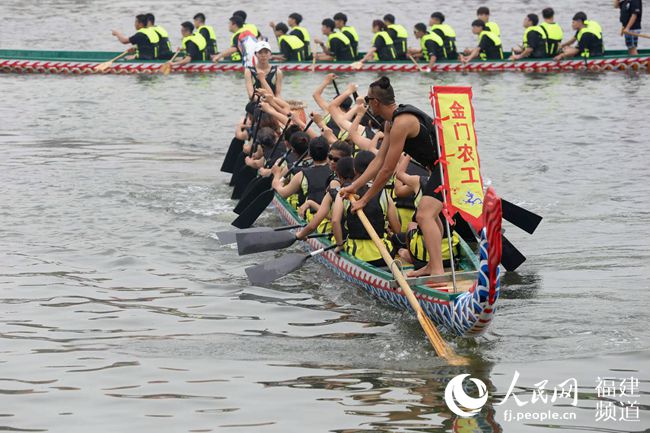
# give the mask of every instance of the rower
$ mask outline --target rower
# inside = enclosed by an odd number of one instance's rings
[[[227,49],[217,54],[212,56],[212,59],[215,63],[229,55],[232,61],[241,61],[241,53],[239,47],[239,36],[246,30],[243,28],[244,22],[242,17],[238,15],[233,15],[229,20],[229,30],[232,34],[231,41],[231,46]]]
[[[349,156],[345,156],[338,160],[335,165],[335,178],[330,181],[329,189],[320,203],[316,204],[312,201],[307,201],[299,208],[299,214],[308,220],[308,224],[296,234],[296,238],[300,240],[305,240],[308,235],[315,231],[322,233],[330,233],[332,230],[331,224],[332,208],[341,187],[349,185],[353,182],[355,176],[353,158]]]
[[[419,58],[423,59],[428,63],[428,67],[432,68],[435,63],[438,59],[443,60],[447,58],[447,55],[443,39],[436,33],[429,33],[427,28],[424,23],[417,23],[414,27],[414,34],[416,38],[420,40],[420,48],[409,48],[409,54],[415,58]]]
[[[393,243],[388,239],[386,227],[387,222],[393,232],[399,232],[400,226],[394,203],[383,186],[374,183],[370,184],[371,177],[365,175],[377,159],[374,153],[365,150],[357,153],[354,159],[355,182],[341,191],[354,187],[355,191],[363,197],[355,203],[348,201],[347,196],[337,196],[332,211],[332,226],[338,250],[343,250],[347,253],[374,266],[381,267],[385,266],[381,253],[361,222],[356,212],[361,204],[364,212],[379,237],[389,251],[393,250]],[[344,230],[347,234],[347,239],[343,237]]]
[[[459,58],[463,63],[467,63],[475,58],[479,57],[483,60],[499,60],[503,59],[503,52],[500,38],[494,33],[487,30],[485,22],[477,18],[472,24],[472,33],[478,36],[478,46],[470,50],[469,55],[460,55]]]
[[[396,54],[393,41],[387,31],[387,28],[384,22],[380,20],[374,20],[372,24],[372,30],[374,34],[371,47],[361,61],[363,62],[371,60],[380,61],[389,61],[396,60]]]
[[[255,37],[260,38],[262,36],[257,27],[255,24],[249,23],[246,22],[247,17],[247,13],[245,11],[241,10],[236,10],[238,11],[233,12],[233,16],[239,16],[241,17],[243,22],[242,27],[245,30],[249,30]]]
[[[128,52],[134,52],[135,55],[127,56],[128,60],[138,59],[143,60],[155,60],[158,56],[159,45],[160,39],[157,32],[151,28],[147,28],[147,15],[141,14],[136,16],[134,25],[137,32],[129,38],[117,30],[112,30],[112,35],[116,37],[122,44],[131,44],[136,46],[130,48]]]
[[[438,187],[442,185],[440,166],[436,163],[438,159],[437,139],[433,119],[422,111],[411,105],[397,105],[390,81],[387,77],[382,77],[370,85],[366,99],[373,114],[393,121],[385,123],[384,132],[385,136],[376,158],[364,174],[351,185],[341,191],[342,195],[352,194],[372,179],[372,187],[356,202],[352,204],[352,211],[364,208],[376,194],[382,190],[394,173],[402,152],[411,156],[416,162],[430,170],[431,174],[423,191],[423,196],[417,208],[417,221],[424,235],[424,241],[430,256],[429,262],[422,269],[412,273],[408,276],[419,276],[443,273],[441,251],[442,227],[438,217],[443,207],[443,197]]]
[[[198,13],[193,17],[196,30],[196,33],[200,33],[204,37],[207,42],[207,46],[206,50],[208,57],[212,57],[214,55],[218,52],[217,46],[216,35],[213,27],[205,24],[206,19],[204,13]]]
[[[313,53],[317,60],[336,61],[349,61],[354,60],[355,57],[352,45],[350,39],[342,32],[335,32],[335,22],[331,19],[327,18],[322,21],[322,26],[321,30],[323,35],[327,36],[327,44],[325,44],[319,39],[314,39],[315,43],[321,46],[323,53]]]
[[[183,37],[182,42],[182,48],[186,54],[184,58],[179,60],[175,60],[172,64],[175,66],[181,66],[193,61],[203,61],[207,60],[207,54],[206,50],[207,46],[207,42],[203,36],[199,33],[194,33],[194,26],[191,22],[187,21],[181,24],[181,33]]]
[[[394,15],[390,14],[386,14],[383,18],[383,20],[386,25],[388,34],[392,39],[394,44],[396,56],[397,60],[406,60],[408,32],[402,25],[395,24],[395,19]]]
[[[309,145],[309,154],[313,162],[312,166],[304,168],[292,177],[290,181],[284,186],[281,176],[278,175],[279,170],[274,171],[274,177],[272,186],[279,195],[286,198],[294,194],[298,194],[297,206],[301,206],[307,200],[312,200],[318,203],[322,201],[332,177],[332,172],[328,163],[327,158],[329,148],[329,144],[325,138],[321,136],[310,140]]]
[[[488,7],[483,6],[477,9],[477,19],[482,20],[486,24],[485,29],[493,33],[498,37],[500,37],[500,28],[497,23],[490,21],[490,11]]]
[[[593,26],[586,25],[586,15],[581,12],[577,12],[573,18],[572,23],[572,28],[576,31],[575,38],[578,43],[578,47],[565,47],[562,52],[553,59],[560,60],[576,56],[578,54],[586,60],[591,57],[596,57],[604,55],[602,34],[596,31]]]
[[[602,28],[599,23],[593,20],[588,20],[587,15],[583,12],[579,12],[574,16],[579,16],[584,23],[584,25],[602,38]],[[577,40],[576,35],[573,35],[569,40],[565,42],[560,45],[560,51],[567,47],[569,47],[574,44]]]
[[[304,42],[304,47],[303,60],[311,60],[312,55],[311,50],[311,40],[309,31],[304,27],[300,25],[303,19],[302,15],[298,13],[293,13],[288,16],[287,23],[291,29],[290,34],[298,37]]]
[[[513,53],[510,58],[510,60],[517,60],[530,57],[531,58],[543,58],[547,57],[547,43],[545,34],[542,28],[538,26],[539,20],[538,16],[535,14],[529,14],[524,18],[523,25],[525,29],[523,40],[523,45],[519,48],[513,48]]]
[[[289,30],[288,26],[282,22],[275,25],[274,30],[277,40],[280,53],[279,55],[273,56],[273,60],[282,61],[300,61],[304,60],[304,43],[298,36],[287,34]]]
[[[147,27],[153,29],[158,34],[159,38],[159,50],[157,59],[166,60],[172,59],[173,55],[168,33],[163,27],[155,24],[155,16],[151,13],[146,14],[147,20]]]
[[[334,23],[337,30],[345,35],[350,41],[353,51],[354,55],[354,59],[358,58],[358,51],[359,37],[356,29],[352,26],[347,26],[347,15],[341,12],[337,12],[333,17]]]
[[[275,66],[269,63],[272,56],[271,48],[268,42],[264,41],[258,41],[255,47],[255,51],[257,59],[256,65],[249,67],[244,70],[245,75],[245,79],[248,96],[252,99],[255,89],[265,88],[276,96],[280,96],[282,88],[282,83],[283,75],[282,71]]]
[[[443,40],[447,59],[458,59],[458,54],[456,44],[456,32],[452,27],[445,23],[445,15],[440,12],[435,12],[431,15],[429,23],[431,32],[438,34]]]
[[[554,10],[549,7],[542,10],[542,16],[544,20],[540,25],[546,37],[546,53],[548,57],[553,57],[559,54],[560,47],[563,37],[563,32],[561,26],[554,21]]]

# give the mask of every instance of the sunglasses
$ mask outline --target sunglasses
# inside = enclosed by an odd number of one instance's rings
[[[329,154],[328,155],[328,159],[329,159],[335,163],[339,161],[340,159],[340,158],[333,156],[335,155]]]
[[[365,103],[368,104],[370,100],[375,100],[378,98],[366,96],[364,98]]]

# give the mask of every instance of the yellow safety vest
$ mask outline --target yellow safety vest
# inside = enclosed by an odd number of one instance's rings
[[[546,38],[544,33],[540,26],[531,26],[526,28],[524,33],[523,40],[523,45],[524,49],[528,48],[528,34],[533,31],[540,33],[540,34],[544,40]]]
[[[297,26],[296,26],[291,29],[292,31],[295,30],[296,30],[300,31],[303,36],[304,40],[304,41],[306,44],[310,42],[310,35],[308,31],[305,27]]]
[[[370,262],[382,259],[381,253],[377,248],[372,239],[357,239],[348,237],[345,242],[344,249],[346,253],[366,262]],[[380,195],[379,200],[379,204],[385,220],[386,220],[388,205],[387,191],[383,190]],[[392,250],[392,244],[384,233],[383,242],[388,250]],[[347,215],[349,210],[350,202],[346,200],[344,213]]]
[[[168,33],[162,26],[155,26],[151,28],[158,33],[160,39],[167,39],[167,45],[168,51],[172,50],[171,44]]]
[[[209,36],[209,45],[211,45],[213,50],[213,53],[217,53],[217,46],[216,35],[214,30],[212,26],[204,25],[195,30],[195,34],[200,34],[201,29],[205,29],[208,30]]]
[[[503,59],[503,55],[502,44],[500,38],[496,34],[491,31],[483,31],[478,35],[479,45],[481,40],[485,36],[492,40],[495,46],[500,52],[500,59]],[[487,60],[487,54],[481,51],[480,56],[481,60]]]
[[[444,42],[438,34],[434,33],[429,33],[425,35],[420,39],[420,45],[422,50],[422,54],[427,63],[430,59],[430,54],[426,47],[426,42],[431,40],[438,45],[442,47],[443,52],[446,58],[446,49],[444,46]]]
[[[331,41],[334,39],[338,39],[342,41],[345,45],[349,46],[351,54],[354,58],[354,52],[349,38],[340,32],[333,32],[328,36],[327,45],[328,50],[331,49]]]
[[[587,20],[583,23],[591,30],[602,39],[602,29],[601,25],[597,22],[592,20]]]
[[[563,33],[562,29],[559,24],[555,23],[551,23],[543,22],[538,26],[544,31],[547,40],[546,45],[546,52],[548,56],[556,56],[559,52],[559,46],[563,38]]]
[[[137,33],[142,33],[146,35],[153,48],[153,57],[154,59],[158,57],[158,54],[160,38],[157,32],[152,28],[142,28],[137,31]],[[139,58],[140,53],[136,47],[136,58]]]
[[[303,61],[303,52],[305,44],[300,38],[294,35],[285,35],[278,37],[278,45],[281,46],[282,42],[286,42],[295,53],[298,61]]]
[[[444,35],[449,38],[456,38],[456,33],[451,26],[450,26],[446,24],[436,24],[431,26],[430,30],[433,32],[436,30],[441,30]]]
[[[241,28],[235,32],[231,38],[231,46],[233,46],[237,47],[238,45],[238,41],[239,35],[245,30],[243,27]],[[231,55],[231,60],[234,61],[241,61],[241,52],[237,51]]]
[[[371,42],[373,46],[377,38],[379,37],[383,38],[387,49],[389,50],[392,56],[392,60],[396,59],[396,55],[394,47],[394,43],[392,39],[389,34],[385,31],[380,31],[375,34]],[[377,51],[375,51],[374,56],[375,61],[379,60],[379,57]]]
[[[406,29],[401,25],[397,24],[392,24],[387,26],[391,30],[395,31],[397,38],[401,39],[400,44],[401,48],[401,52],[406,53],[407,49],[407,45],[408,33]]]
[[[198,34],[193,34],[189,36],[184,37],[182,40],[182,49],[186,51],[186,45],[189,40],[198,46],[199,51],[202,56],[202,60],[206,60],[206,52],[207,42],[202,35],[197,33]]]
[[[242,27],[242,29],[246,30],[250,30],[256,37],[260,37],[261,34],[260,33],[256,25],[251,23],[244,23]]]
[[[590,33],[594,35],[599,39],[601,40],[601,45],[602,43],[602,34],[597,32],[597,31],[592,28],[588,27],[583,27],[578,33],[576,37],[577,41],[580,42],[582,38],[586,33]],[[590,58],[591,54],[588,49],[584,49],[586,50],[580,55],[585,58]],[[601,55],[603,51],[604,53],[604,46],[601,50]]]
[[[300,26],[296,26],[291,29],[291,33],[295,30],[299,31],[302,34],[303,38],[304,44],[303,53],[304,51],[303,60],[305,60],[311,58],[311,57],[310,34],[306,28]]]
[[[351,26],[344,26],[338,31],[342,32],[346,32],[352,36],[351,40],[346,34],[345,36],[350,40],[350,44],[352,48],[353,57],[356,58],[358,54],[358,49],[359,37],[357,32],[355,28]]]
[[[495,22],[491,22],[491,21],[485,24],[487,29],[498,37],[500,37],[500,27]]]

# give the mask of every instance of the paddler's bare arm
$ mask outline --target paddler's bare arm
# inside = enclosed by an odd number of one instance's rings
[[[325,79],[323,81],[317,88],[312,95],[314,99],[317,104],[324,112],[328,112],[328,104],[326,100],[322,96],[323,90],[331,84],[333,80],[337,78],[336,74],[331,73],[326,75]]]
[[[212,56],[212,61],[216,63],[221,60],[229,56],[238,51],[237,47],[229,47],[229,48],[217,54]]]
[[[129,37],[128,37],[122,33],[116,30],[112,30],[112,35],[116,37],[121,43],[126,44],[130,44]]]
[[[313,217],[311,221],[302,229],[296,235],[297,239],[304,239],[310,234],[316,230],[321,222],[326,218],[331,209],[332,205],[332,199],[329,193],[324,196],[324,197],[316,213]]]
[[[374,179],[382,167],[386,155],[390,144],[388,135],[386,136],[376,156],[369,165],[361,176],[355,180],[352,184],[347,187],[341,189],[340,194],[344,196],[350,194],[354,194],[360,188],[365,185],[370,181]],[[389,122],[386,122],[385,127],[385,131],[390,131],[390,126]],[[358,201],[352,204],[355,205]]]
[[[254,87],[252,75],[251,71],[247,68],[246,67],[244,71],[245,75],[245,80],[246,88],[249,99],[253,98],[254,91]]]
[[[340,196],[336,196],[334,204],[332,210],[332,226],[335,239],[336,243],[339,248],[343,246],[344,238],[343,240],[342,220],[344,208],[343,202],[343,198]]]
[[[299,171],[299,173],[293,176],[290,181],[287,185],[283,185],[280,177],[274,177],[272,185],[276,192],[284,198],[286,198],[293,194],[297,193],[299,189],[302,182],[303,177],[303,173]]]
[[[360,132],[360,123],[361,119],[365,114],[367,110],[364,104],[362,98],[358,98],[357,102],[357,106],[356,115],[352,122],[349,132],[350,134],[350,138],[360,149],[372,151],[376,153],[376,148],[375,148],[372,140],[362,136]]]

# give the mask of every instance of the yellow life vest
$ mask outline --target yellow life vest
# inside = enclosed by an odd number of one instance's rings
[[[202,26],[198,28],[195,30],[195,34],[200,34],[201,29],[205,29],[207,30],[209,34],[209,38],[208,45],[210,45],[212,49],[212,54],[217,53],[217,46],[216,35],[213,26],[203,25]]]
[[[260,33],[256,25],[251,23],[244,23],[242,27],[242,29],[251,31],[256,37],[260,37],[261,34]]]
[[[396,42],[398,42],[399,46],[399,51],[402,53],[406,53],[407,49],[407,45],[408,33],[406,29],[402,25],[396,24],[392,24],[387,26],[391,30],[395,31],[396,37],[400,40]]]
[[[487,37],[494,42],[495,47],[499,52],[499,58],[503,60],[503,55],[502,44],[500,38],[496,34],[491,31],[485,31],[485,30],[480,33],[478,37],[479,43],[483,37]],[[479,57],[483,60],[486,60],[488,56],[487,57],[487,53],[481,52]]]
[[[311,51],[310,40],[311,42],[309,31],[304,27],[296,26],[291,29],[291,33],[295,30],[299,31],[302,36],[302,40],[304,41],[304,45],[303,52],[304,52],[303,59],[304,60],[311,58]]]
[[[342,33],[340,32],[333,32],[328,35],[327,46],[328,50],[331,49],[331,41],[334,39],[338,39],[342,41],[345,45],[349,46],[350,51],[351,55],[352,53],[353,59],[355,54],[350,42],[350,39]]]
[[[202,35],[197,33],[198,34],[193,34],[189,36],[184,37],[182,41],[182,49],[186,51],[186,45],[188,41],[192,42],[198,47],[199,51],[202,56],[202,60],[206,60],[206,51],[207,43],[205,39]]]
[[[420,44],[422,51],[423,58],[428,62],[430,59],[430,54],[426,47],[426,42],[431,40],[442,48],[445,58],[447,57],[446,50],[443,39],[436,33],[429,33],[420,38]]]
[[[602,47],[602,34],[591,28],[587,26],[582,28],[578,33],[576,37],[576,41],[580,42],[583,36],[588,33],[595,35],[601,42],[601,53],[595,53],[595,55],[602,55],[604,51],[604,47]],[[580,55],[585,58],[589,58],[592,53],[586,48]]]
[[[167,50],[170,51],[172,50],[171,44],[168,33],[162,26],[157,25],[157,26],[150,27],[154,30],[154,31],[158,33],[160,39],[162,40],[166,39]]]
[[[389,34],[385,31],[380,31],[375,33],[371,42],[374,47],[376,39],[380,37],[384,40],[387,52],[392,58],[387,60],[392,60],[396,59],[396,55],[394,47],[394,43],[392,39]],[[374,60],[376,61],[380,59],[377,51],[375,51],[374,56]],[[385,60],[387,59],[382,59]]]
[[[586,26],[602,39],[602,29],[601,25],[597,22],[593,20],[585,20],[584,23]]]
[[[338,31],[347,33],[345,36],[350,40],[350,44],[352,49],[353,58],[357,58],[358,54],[358,49],[359,37],[357,32],[355,28],[351,26],[344,26]],[[349,34],[351,36],[346,36]]]
[[[363,261],[370,262],[382,259],[381,253],[377,248],[372,239],[365,239],[362,237],[369,237],[365,231],[365,228],[356,228],[360,232],[355,234],[347,219],[345,223],[348,230],[348,237],[344,245],[345,252]],[[383,190],[380,194],[378,201],[379,206],[374,212],[372,202],[367,206],[366,211],[367,216],[371,222],[375,219],[383,220],[385,225],[388,206],[387,190]],[[384,232],[383,241],[388,251],[392,250],[392,244]],[[345,214],[349,215],[350,202],[345,200]],[[380,211],[383,215],[379,215]],[[374,213],[376,210],[377,214]]]
[[[500,37],[500,27],[494,22],[488,21],[485,25],[488,30],[493,33],[498,37]]]
[[[158,56],[159,45],[160,39],[159,34],[152,28],[142,28],[137,31],[137,33],[143,33],[148,39],[153,48],[153,57],[155,60]],[[138,59],[140,55],[138,48],[136,48],[136,53],[135,55]]]
[[[430,27],[431,32],[438,30],[442,31],[442,32],[446,37],[451,38],[456,38],[456,33],[452,27],[446,24],[435,24]]]
[[[563,38],[563,33],[562,29],[559,24],[555,23],[551,23],[543,22],[539,26],[544,32],[546,36],[546,52],[548,56],[556,56],[559,52],[559,47]]]
[[[295,54],[298,61],[303,61],[303,56],[305,43],[298,37],[294,35],[288,35],[286,34],[278,37],[278,45],[281,46],[282,42],[286,42]],[[286,60],[291,60],[290,58]]]
[[[238,45],[238,39],[240,34],[245,30],[243,26],[242,28],[241,28],[235,32],[231,38],[231,46],[233,46],[237,47]],[[231,55],[231,60],[234,61],[240,61],[242,60],[240,51],[237,51]]]

